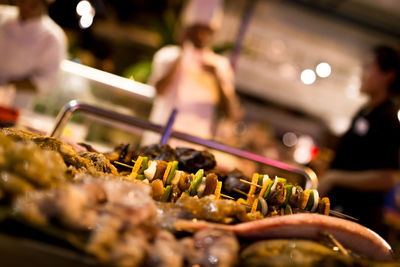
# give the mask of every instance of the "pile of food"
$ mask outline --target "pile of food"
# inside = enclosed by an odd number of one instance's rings
[[[329,216],[329,198],[320,198],[317,190],[310,190],[291,184],[286,179],[255,173],[251,179],[243,176],[238,170],[222,174],[215,170],[216,161],[210,153],[186,148],[174,149],[164,145],[156,145],[131,151],[127,145],[118,146],[113,152],[103,154],[86,145],[81,145],[78,150],[58,139],[13,129],[1,129],[0,134],[0,228],[6,235],[27,237],[40,242],[46,242],[82,253],[100,264],[119,266],[283,266],[287,265],[318,266],[333,264],[367,266],[372,263],[395,266],[390,248],[384,240],[368,229],[354,222]]]

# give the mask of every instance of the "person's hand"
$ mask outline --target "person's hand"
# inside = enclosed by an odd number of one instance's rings
[[[233,121],[238,122],[242,121],[244,116],[244,112],[242,106],[238,104],[232,107],[230,113],[230,117]]]
[[[203,68],[207,71],[215,75],[217,75],[217,68],[216,63],[217,65],[217,60],[214,55],[210,53],[207,51],[205,51],[202,56],[202,61],[201,63]]]
[[[195,48],[191,42],[187,41],[186,41],[182,44],[181,49],[180,60],[185,64],[189,64],[191,63],[189,62],[193,60],[193,56],[194,54]]]

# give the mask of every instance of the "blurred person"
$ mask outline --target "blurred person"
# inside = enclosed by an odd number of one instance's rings
[[[227,116],[234,120],[239,120],[241,116],[240,106],[235,94],[234,85],[234,72],[227,58],[216,54],[211,49],[212,36],[221,23],[222,9],[222,0],[191,0],[185,8],[182,15],[183,36],[180,46],[169,45],[162,48],[154,55],[149,83],[155,86],[157,94],[150,117],[151,121],[160,124],[165,125],[172,110],[177,107],[178,112],[173,129],[203,138],[210,139],[215,116],[215,108],[221,103]],[[145,145],[159,142],[161,136],[153,134],[145,134],[142,143]],[[175,145],[181,143],[172,140]]]
[[[332,208],[336,210],[352,216],[358,219],[360,223],[374,230],[380,234],[385,235],[382,221],[384,198],[385,193],[394,187],[399,173],[400,123],[397,115],[398,109],[393,101],[400,91],[400,67],[398,51],[384,44],[373,48],[364,63],[360,91],[369,97],[367,104],[355,115],[349,129],[341,138],[329,170],[320,178],[318,189],[321,195],[328,195],[331,199]]]
[[[4,106],[12,108],[28,108],[32,105],[33,97],[37,94],[44,94],[51,90],[57,80],[61,60],[65,58],[66,54],[66,38],[63,31],[48,15],[48,5],[55,0],[17,0],[15,6],[0,5],[0,106]]]

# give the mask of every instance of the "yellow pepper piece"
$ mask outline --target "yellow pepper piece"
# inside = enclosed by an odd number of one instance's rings
[[[269,185],[272,181],[272,180],[268,178],[267,180],[263,185],[261,190],[259,194],[260,197],[263,197],[265,192],[267,189]]]
[[[136,179],[139,170],[143,161],[143,157],[139,156],[136,161],[132,169],[132,171],[129,177],[132,179]]]
[[[163,184],[165,185],[167,178],[172,166],[172,162],[168,162],[168,163],[165,173],[164,171],[163,180]]]
[[[253,213],[257,211],[258,201],[259,201],[258,198],[256,199],[255,200],[252,205],[251,212],[249,213]]]
[[[220,181],[218,181],[217,184],[214,194],[217,200],[220,198],[222,186],[222,182]]]
[[[306,189],[301,193],[302,195],[302,197],[300,199],[300,207],[301,209],[305,209],[306,206],[310,195],[310,190]]]
[[[256,186],[255,185],[257,184],[259,175],[258,173],[254,173],[253,177],[252,178],[252,185],[250,187],[247,197],[247,204],[252,205],[253,201],[254,201],[254,197],[253,196],[256,190]]]
[[[242,198],[240,198],[236,200],[237,203],[242,204],[246,204],[246,200]]]

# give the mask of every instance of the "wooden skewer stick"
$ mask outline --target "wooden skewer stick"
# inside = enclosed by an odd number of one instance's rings
[[[239,179],[239,181],[247,184],[255,186],[259,188],[261,188],[263,187],[257,184],[255,184],[246,180],[242,179]]]
[[[133,166],[123,163],[122,162],[114,161],[113,163],[123,166],[129,168],[133,168]]]
[[[335,238],[334,237],[332,234],[327,233],[323,231],[321,231],[320,234],[328,238],[340,251],[340,252],[346,256],[350,255],[349,254],[348,252],[339,241]]]
[[[337,217],[349,219],[354,221],[358,221],[358,219],[348,215],[342,213],[334,210],[330,210],[329,212],[331,216],[332,215]]]
[[[246,207],[251,209],[252,208],[251,205],[250,205],[243,203],[239,203],[242,205]]]
[[[235,190],[236,192],[241,194],[247,197],[248,194],[241,190],[237,188],[233,188],[234,192]]]
[[[228,195],[222,194],[220,194],[220,196],[228,199],[234,200],[234,198]]]

